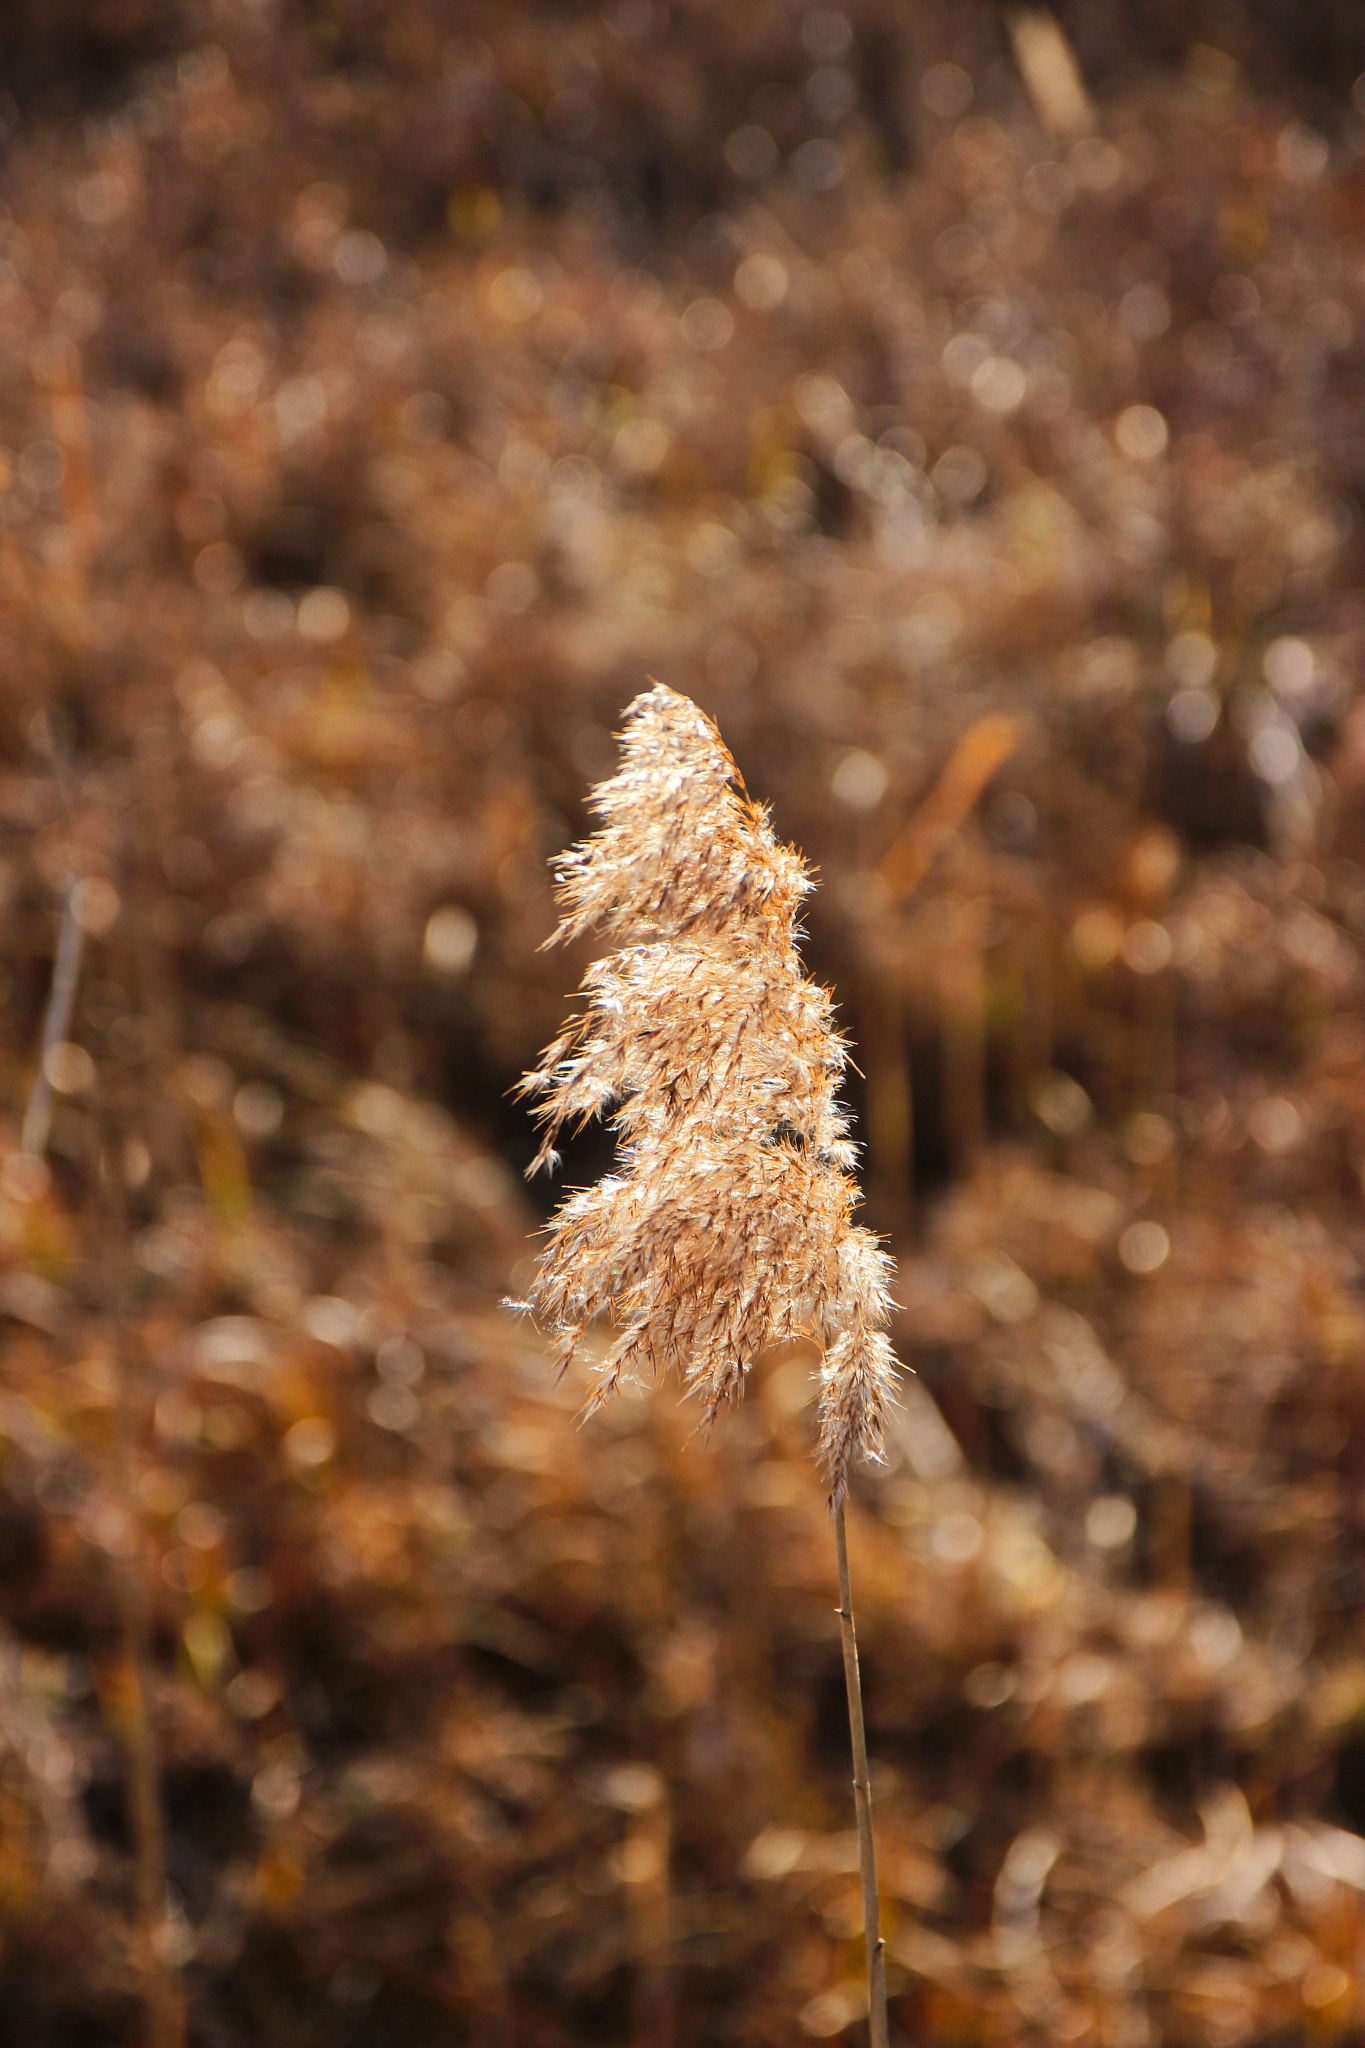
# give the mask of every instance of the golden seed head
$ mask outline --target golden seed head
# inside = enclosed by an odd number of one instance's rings
[[[582,1006],[521,1086],[537,1096],[545,1134],[533,1168],[554,1164],[560,1130],[608,1114],[620,1140],[618,1171],[564,1200],[553,1222],[529,1303],[555,1336],[563,1370],[589,1322],[608,1317],[615,1332],[586,1409],[592,1414],[622,1382],[673,1368],[702,1404],[704,1426],[741,1393],[752,1362],[766,1345],[808,1334],[820,1344],[819,1455],[837,1508],[854,1453],[880,1459],[897,1366],[885,1330],[889,1261],[869,1232],[853,1224],[852,1148],[836,1093],[847,1058],[827,994],[805,977],[796,945],[796,914],[811,884],[801,857],[774,837],[765,811],[751,800],[714,724],[687,698],[655,684],[627,709],[621,769],[592,793],[600,828],[558,862],[559,940],[597,930],[617,946],[583,976]]]

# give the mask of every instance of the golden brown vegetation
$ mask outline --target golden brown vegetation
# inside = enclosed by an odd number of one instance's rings
[[[894,2028],[915,2041],[1199,2047],[1356,2036],[1365,1914],[1361,1524],[1365,1105],[1360,401],[1365,143],[1345,15],[1300,9],[1333,58],[1317,81],[1287,72],[1249,14],[1189,8],[1166,40],[1109,10],[1063,9],[1090,105],[1070,112],[986,10],[692,5],[451,11],[426,1],[23,5],[4,10],[0,251],[0,1264],[0,2014],[18,2048],[111,2048],[184,2013],[195,2044],[787,2043],[862,2026],[861,1923],[825,1506],[809,1480],[808,1358],[778,1353],[705,1456],[671,1403],[614,1402],[582,1432],[538,1342],[496,1306],[530,1285],[527,1116],[504,1093],[560,1027],[566,980],[544,863],[581,834],[580,793],[611,770],[610,725],[647,672],[716,715],[745,774],[821,870],[807,949],[860,1053],[849,1102],[868,1153],[868,1217],[896,1254],[892,1340],[916,1363],[880,1469],[850,1491]],[[76,1007],[34,1078],[55,961],[75,929],[83,955]],[[565,1147],[574,1181],[602,1166],[588,1138]]]

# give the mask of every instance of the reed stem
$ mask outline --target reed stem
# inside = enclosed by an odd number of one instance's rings
[[[854,1769],[854,1786],[868,1979],[870,2048],[889,2048],[884,1942],[881,1935],[879,1906],[871,1812],[871,1790],[848,1560],[844,1506],[841,1501],[833,1516],[838,1567],[840,1600],[839,1608]]]

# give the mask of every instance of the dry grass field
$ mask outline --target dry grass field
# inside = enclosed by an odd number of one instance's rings
[[[584,832],[624,708],[652,675],[714,715],[754,794],[819,873],[804,952],[851,1038],[864,1220],[895,1255],[893,1342],[907,1372],[885,1466],[856,1472],[848,1509],[888,1943],[892,2041],[921,2048],[1297,2048],[1365,2039],[1365,354],[1365,42],[1356,8],[923,5],[501,0],[10,0],[0,31],[0,2025],[7,2048],[764,2048],[864,2036],[861,1920],[829,1515],[811,1459],[814,1354],[776,1351],[706,1446],[670,1387],[575,1421],[589,1382],[500,1304],[526,1292],[557,1185],[522,1182],[537,1131],[514,1085],[559,1029],[591,946],[551,951],[550,859]],[[591,1182],[611,1155],[592,1132],[567,1147],[562,1183]]]

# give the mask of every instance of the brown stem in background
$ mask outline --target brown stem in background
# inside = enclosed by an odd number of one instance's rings
[[[139,1959],[143,1980],[147,2048],[183,2048],[186,2031],[185,1991],[179,1965],[169,1957],[160,1937],[167,1926],[165,1824],[161,1801],[161,1751],[149,1701],[152,1619],[146,1547],[136,1505],[136,1449],[139,1431],[137,1364],[132,1354],[127,1308],[133,1259],[121,1136],[146,1120],[147,1094],[144,1078],[125,1106],[122,1133],[107,1092],[96,1098],[99,1185],[103,1206],[104,1298],[112,1332],[115,1385],[115,1484],[130,1521],[131,1542],[124,1558],[116,1561],[115,1585],[127,1686],[123,1729],[128,1771],[128,1817],[134,1856]],[[129,993],[130,1008],[151,1020],[141,956],[135,952],[134,921],[125,915],[119,928],[122,940],[121,981]],[[126,875],[118,877],[126,898]]]
[[[980,895],[956,907],[955,940],[940,968],[939,989],[944,1112],[948,1141],[955,1171],[965,1177],[970,1173],[986,1139],[986,998],[984,948],[990,913],[988,897]]]
[[[115,1560],[114,1581],[123,1650],[122,1733],[128,1768],[128,1821],[133,1846],[139,1965],[143,1981],[147,2048],[181,2048],[185,2033],[184,1996],[178,1972],[157,1940],[166,1922],[166,1873],[164,1827],[160,1797],[160,1756],[147,1687],[151,1621],[141,1530],[134,1507],[134,1376],[124,1309],[130,1253],[125,1197],[118,1150],[106,1116],[101,1113],[96,1166],[104,1207],[104,1294],[112,1332],[115,1381],[115,1483],[131,1527],[126,1555]]]
[[[633,1926],[633,1943],[637,1961],[632,2014],[633,2039],[640,2048],[671,2048],[675,2038],[675,2009],[670,1951],[671,1897],[670,1872],[671,1818],[665,1789],[661,1779],[656,1794],[634,1810],[627,1838],[627,1900]]]
[[[40,1157],[46,1150],[52,1118],[53,1088],[47,1070],[47,1057],[52,1047],[68,1037],[78,987],[85,936],[75,910],[77,882],[71,877],[64,886],[61,921],[55,955],[51,988],[39,1043],[36,1073],[22,1125],[21,1147],[24,1152]]]
[[[1011,914],[1005,920],[1004,962],[1001,975],[1004,990],[1006,1083],[1009,1119],[1014,1128],[1022,1128],[1027,1116],[1030,1086],[1034,1072],[1032,1019],[1030,1013],[1030,961],[1027,943],[1020,929],[1017,915]]]
[[[1022,928],[1022,959],[1026,990],[1027,1059],[1030,1067],[1029,1081],[1052,1072],[1056,1062],[1060,997],[1058,960],[1066,939],[1053,913],[1044,905],[1027,914],[1027,923]],[[1018,921],[1010,920],[1016,930],[1021,930]]]
[[[871,1790],[848,1560],[844,1505],[835,1510],[834,1523],[840,1594],[839,1610],[854,1767],[854,1786],[868,1979],[870,2048],[888,2048],[888,2029],[884,1942],[881,1935],[879,1905],[871,1811]]]
[[[1151,1486],[1148,1545],[1155,1577],[1168,1588],[1187,1594],[1190,1586],[1193,1512],[1191,1481],[1187,1473],[1173,1471],[1154,1478]]]
[[[893,962],[883,967],[880,977],[866,975],[860,1013],[862,1021],[861,1048],[866,1077],[868,1176],[878,1198],[898,1220],[911,1220],[914,1208],[914,1108],[900,963]]]
[[[1169,964],[1152,972],[1135,976],[1133,1026],[1135,1041],[1133,1057],[1133,1102],[1136,1109],[1150,1106],[1164,1114],[1172,1113],[1178,1086],[1178,980]],[[1179,1147],[1175,1144],[1160,1165],[1154,1181],[1169,1201],[1177,1196]]]
[[[96,1225],[102,1246],[103,1290],[112,1333],[116,1384],[115,1489],[132,1531],[129,1553],[115,1561],[114,1577],[123,1648],[122,1690],[118,1705],[128,1766],[128,1818],[133,1845],[139,1966],[144,1988],[147,2048],[180,2048],[184,2038],[183,1998],[177,1975],[158,1950],[157,1937],[165,1919],[165,1861],[156,1740],[147,1701],[146,1668],[150,1630],[146,1583],[133,1509],[133,1450],[132,1381],[123,1304],[129,1260],[128,1229],[117,1150],[103,1108],[97,1106],[92,1164],[99,1214]],[[67,881],[51,987],[40,1040],[37,1071],[23,1122],[21,1142],[24,1152],[42,1156],[50,1135],[54,1089],[46,1067],[49,1050],[69,1037],[74,1017],[85,937],[76,909],[76,880]]]

